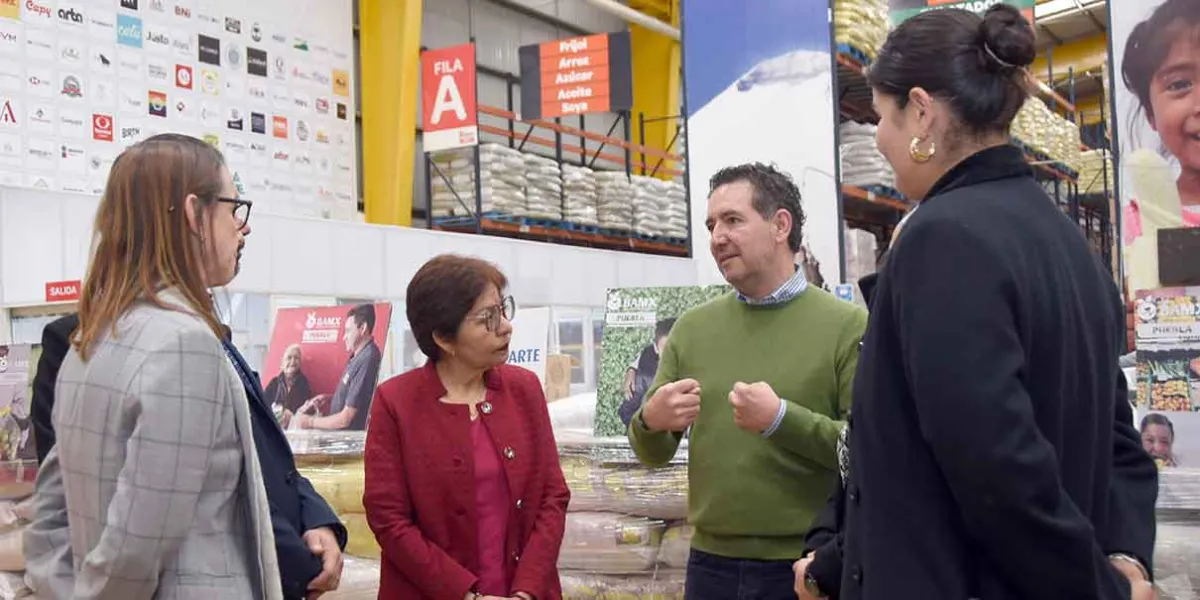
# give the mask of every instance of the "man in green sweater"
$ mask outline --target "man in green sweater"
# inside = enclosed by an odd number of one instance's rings
[[[686,590],[687,600],[767,600],[795,598],[792,563],[801,557],[805,533],[835,484],[838,465],[836,443],[850,407],[851,385],[867,317],[863,310],[808,284],[793,259],[800,248],[804,218],[798,189],[789,176],[767,165],[749,164],[723,169],[711,179],[707,221],[713,258],[734,292],[689,310],[678,319],[667,340],[647,402],[633,418],[629,430],[630,443],[640,460],[648,466],[666,465],[677,451],[683,432],[689,428],[689,520],[694,527]]]

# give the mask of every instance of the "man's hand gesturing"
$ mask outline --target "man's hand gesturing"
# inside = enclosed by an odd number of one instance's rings
[[[648,430],[659,431],[682,432],[694,422],[700,411],[700,395],[701,391],[699,383],[693,379],[684,379],[664,385],[657,390],[642,409],[642,417]]]

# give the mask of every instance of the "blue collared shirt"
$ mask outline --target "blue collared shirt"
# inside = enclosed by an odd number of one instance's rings
[[[762,299],[755,300],[751,299],[740,292],[737,292],[737,299],[748,305],[759,306],[767,306],[784,304],[800,296],[808,288],[808,283],[802,268],[796,266],[794,275],[773,292]],[[762,434],[762,438],[769,438],[781,425],[787,410],[787,402],[781,398],[779,410],[771,425]]]

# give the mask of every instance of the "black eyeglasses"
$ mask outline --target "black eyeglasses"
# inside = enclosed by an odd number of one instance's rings
[[[494,333],[498,330],[501,318],[511,321],[516,312],[515,299],[511,296],[507,296],[502,299],[500,304],[494,305],[483,309],[477,317],[478,321],[482,322],[487,330]]]
[[[233,214],[237,223],[237,228],[242,229],[247,225],[253,203],[252,201],[238,198],[233,198],[217,197],[218,202],[233,204]]]

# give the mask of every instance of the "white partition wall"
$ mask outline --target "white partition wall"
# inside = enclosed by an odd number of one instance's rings
[[[422,263],[438,253],[453,252],[477,256],[498,264],[510,278],[513,293],[526,305],[559,306],[603,306],[606,290],[612,287],[675,286],[695,284],[696,270],[689,259],[610,251],[491,237],[253,213],[241,273],[229,287],[230,291],[280,295],[403,299],[409,279]],[[50,282],[82,279],[86,270],[97,197],[77,194],[0,187],[0,307],[45,304],[45,285]]]

